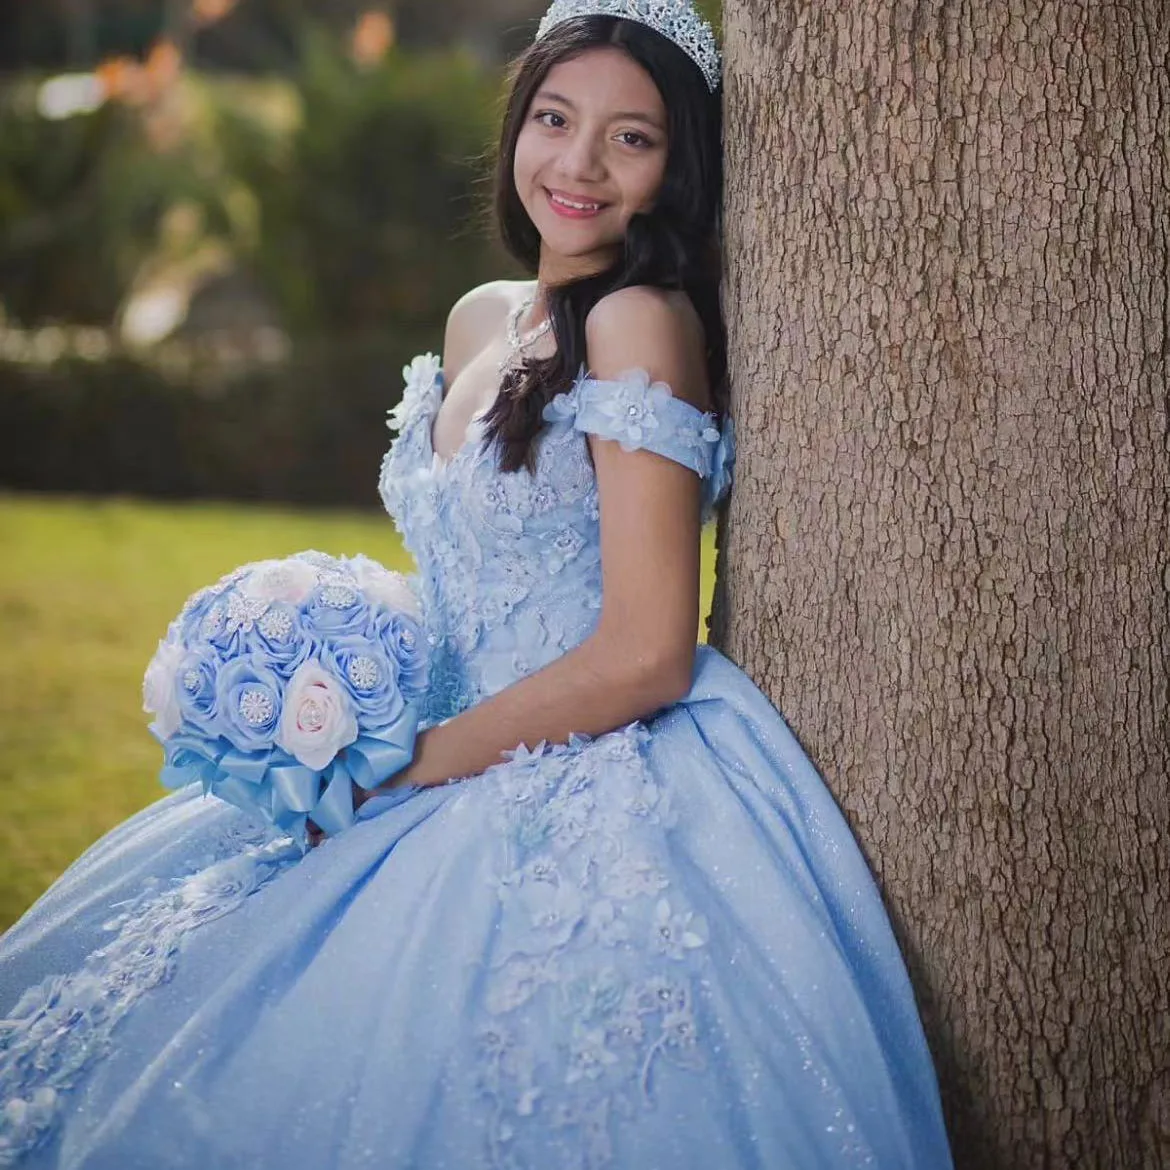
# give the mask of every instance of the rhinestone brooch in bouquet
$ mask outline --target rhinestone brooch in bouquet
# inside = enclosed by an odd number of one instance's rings
[[[352,782],[369,791],[410,763],[427,677],[427,648],[417,598],[406,578],[365,557],[339,558],[306,551],[289,558],[245,565],[189,599],[152,659],[144,679],[144,706],[155,717],[150,729],[165,749],[161,781],[170,789],[201,781],[204,791],[254,813],[305,843],[308,819],[332,836],[353,823]]]

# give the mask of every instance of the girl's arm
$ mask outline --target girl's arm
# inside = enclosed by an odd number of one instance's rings
[[[597,629],[580,645],[542,669],[418,737],[413,763],[387,784],[429,786],[479,774],[521,743],[564,742],[573,732],[598,735],[646,716],[682,697],[690,686],[696,640],[699,592],[700,482],[694,473],[673,461],[645,450],[623,451],[617,442],[589,436],[599,491],[603,596]],[[602,300],[587,321],[587,343],[592,373],[603,380],[639,366],[702,409],[706,405],[693,358],[693,321],[655,290],[630,287]]]

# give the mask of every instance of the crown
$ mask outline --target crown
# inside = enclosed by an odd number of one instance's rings
[[[711,25],[695,8],[691,0],[554,0],[539,25],[536,37],[538,41],[557,25],[573,18],[596,15],[612,16],[641,23],[672,41],[692,59],[702,72],[712,93],[719,87],[721,73],[721,58]]]

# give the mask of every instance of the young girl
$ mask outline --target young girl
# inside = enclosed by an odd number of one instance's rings
[[[711,648],[696,648],[699,523],[727,486],[730,454],[714,241],[721,184],[719,58],[710,30],[685,0],[556,0],[515,74],[500,153],[497,211],[505,242],[536,277],[472,290],[451,311],[442,359],[414,360],[380,483],[384,502],[418,561],[433,663],[427,714],[411,766],[367,800],[354,827],[306,853],[252,831],[239,811],[184,790],[131,819],[80,858],[0,945],[0,1165],[121,1170],[175,1168],[314,1170],[616,1167],[625,1170],[950,1166],[935,1081],[906,975],[878,895],[840,813],[780,717],[744,675]]]

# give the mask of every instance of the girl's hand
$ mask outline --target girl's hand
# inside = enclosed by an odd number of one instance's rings
[[[384,789],[365,790],[351,780],[351,785],[354,813],[356,814],[363,804]],[[315,848],[325,840],[327,835],[317,824],[310,819],[306,823],[307,840],[310,848]]]

